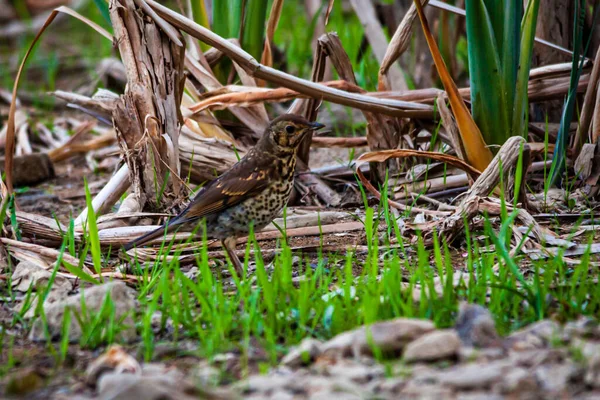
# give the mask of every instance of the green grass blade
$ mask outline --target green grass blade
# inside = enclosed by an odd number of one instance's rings
[[[88,181],[84,179],[86,202],[88,212],[87,219],[88,240],[90,244],[92,259],[95,271],[98,275],[101,273],[102,264],[100,243],[96,218],[92,203],[92,199],[87,182]]]
[[[503,15],[503,24],[502,39],[498,46],[500,55],[503,74],[503,85],[506,95],[506,99],[515,99],[517,77],[519,69],[519,62],[521,51],[521,24],[523,12],[522,0],[508,0],[504,2]],[[529,69],[527,68],[527,76]],[[506,105],[510,106],[510,103]]]
[[[512,134],[526,137],[528,98],[528,87],[533,47],[535,39],[535,34],[540,0],[532,0],[528,2],[526,11],[522,22],[520,46],[521,49],[518,64],[518,70],[516,78],[516,89],[514,97],[514,106],[512,130]]]
[[[575,1],[576,8],[574,14],[573,51],[572,66],[570,78],[569,92],[563,109],[551,167],[549,180],[547,186],[556,184],[565,168],[566,150],[568,145],[570,124],[573,119],[575,111],[575,105],[577,97],[577,89],[583,66],[584,58],[579,61],[583,40],[583,30],[585,22],[585,13],[584,0]],[[599,11],[595,10],[592,27],[595,28]],[[591,41],[593,30],[591,30],[584,54],[589,47]]]
[[[268,7],[268,0],[246,0],[246,12],[243,30],[242,47],[256,59],[260,59],[264,44],[265,26]]]
[[[468,43],[469,69],[471,88],[472,114],[487,144],[502,144],[510,136],[508,110],[505,91],[502,86],[504,81],[498,46],[493,24],[489,13],[483,0],[466,0],[466,23]]]
[[[94,3],[100,12],[102,16],[109,25],[111,25],[110,15],[107,1],[103,0],[94,0]]]
[[[230,33],[229,14],[230,14],[228,1],[224,0],[217,0],[213,2],[213,17],[212,30],[220,36],[228,38],[230,37]]]

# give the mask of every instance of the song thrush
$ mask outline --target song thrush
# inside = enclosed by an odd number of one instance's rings
[[[207,237],[221,240],[223,246],[227,252],[237,271],[241,274],[243,270],[242,264],[235,253],[236,238],[248,234],[252,223],[255,231],[262,229],[276,217],[288,201],[293,185],[297,150],[299,145],[309,132],[322,128],[322,124],[309,121],[299,116],[287,114],[275,119],[270,123],[262,137],[248,153],[228,171],[202,188],[190,204],[177,216],[159,228],[136,239],[124,246],[126,251],[184,226],[192,229],[205,218]]]

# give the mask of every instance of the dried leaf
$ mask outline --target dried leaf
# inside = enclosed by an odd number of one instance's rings
[[[356,161],[356,168],[359,168],[363,164],[369,162],[384,162],[391,158],[397,158],[420,157],[445,163],[461,169],[467,172],[473,179],[477,179],[481,173],[480,171],[464,161],[456,157],[444,153],[424,151],[408,149],[395,149],[391,150],[386,150],[364,153]]]
[[[325,16],[325,25],[329,24],[328,23],[328,20],[332,11],[334,5],[334,1],[336,0],[329,0]]]
[[[460,95],[457,87],[447,69],[436,42],[430,30],[420,2],[415,0],[417,10],[430,51],[434,60],[437,70],[446,90],[458,125],[468,161],[476,168],[483,171],[489,164],[493,158],[491,151],[487,148],[480,131],[473,119]]]
[[[414,4],[411,5],[395,32],[388,46],[382,61],[381,64],[378,75],[378,91],[386,91],[393,87],[388,81],[387,76],[388,71],[397,59],[402,55],[409,45],[412,31],[412,26],[417,14],[416,8]],[[429,0],[421,0],[422,4],[425,6]]]
[[[261,58],[261,64],[271,67],[273,65],[271,45],[281,14],[284,2],[284,0],[274,0],[271,8],[267,24],[267,29],[263,52]],[[260,81],[258,86],[264,86]]]

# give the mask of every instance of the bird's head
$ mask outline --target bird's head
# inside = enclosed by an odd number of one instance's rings
[[[316,122],[311,122],[300,116],[289,114],[285,114],[275,119],[271,122],[267,131],[268,139],[279,150],[285,152],[295,151],[306,136],[309,133],[324,127],[324,125]]]

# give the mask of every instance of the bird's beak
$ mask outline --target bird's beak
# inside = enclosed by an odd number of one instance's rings
[[[325,125],[317,122],[314,122],[310,124],[311,131],[312,130],[317,130],[325,127]]]

